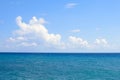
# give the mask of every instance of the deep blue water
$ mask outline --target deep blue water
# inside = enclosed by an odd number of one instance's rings
[[[37,54],[31,53],[2,53],[4,54],[0,54],[0,80],[120,80],[120,54],[113,54],[115,53],[107,54],[93,54],[87,53],[77,54],[71,53],[72,54],[65,53],[60,54],[47,53],[49,54],[43,53],[42,54],[36,53]]]

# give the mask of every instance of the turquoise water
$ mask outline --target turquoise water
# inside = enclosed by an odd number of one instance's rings
[[[23,54],[0,54],[0,80],[120,80],[120,54],[25,54],[21,53]]]

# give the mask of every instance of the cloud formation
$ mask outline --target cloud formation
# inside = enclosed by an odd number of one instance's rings
[[[23,37],[19,37],[21,36],[17,37],[14,37],[16,38],[10,37],[8,40],[8,41],[13,42],[19,41],[23,41],[27,40]]]
[[[109,43],[105,40],[107,39],[101,38],[103,39],[96,39],[95,43],[99,45],[107,45]]]
[[[68,3],[64,6],[67,8],[74,8],[76,5],[77,7],[77,3]]]
[[[94,43],[92,44],[91,44],[86,40],[83,39],[79,37],[72,36],[68,36],[67,39],[62,41],[62,36],[59,34],[49,33],[48,29],[45,26],[45,24],[48,22],[44,20],[44,18],[37,19],[36,17],[32,17],[32,19],[28,22],[30,23],[26,23],[23,21],[21,16],[19,16],[16,18],[16,22],[19,27],[19,29],[15,31],[14,30],[14,34],[15,36],[9,38],[8,41],[9,42],[13,43],[14,44],[18,46],[16,47],[35,47],[39,48],[44,47],[46,50],[47,48],[54,49],[61,49],[59,50],[64,49],[64,50],[75,49],[83,49],[81,48],[87,49],[91,49],[91,48],[93,49],[100,46],[101,47],[107,47],[105,46],[109,44],[108,43],[107,40],[103,38],[104,39],[96,39]],[[80,30],[78,29],[74,30],[71,31],[73,32],[80,32]]]
[[[46,22],[43,18],[37,19],[36,17],[32,17],[32,18],[29,22],[28,24],[22,21],[22,17],[20,16],[19,15],[16,19],[17,24],[19,27],[20,28],[13,33],[17,34],[17,37],[14,38],[10,37],[9,40],[14,41],[16,41],[25,40],[25,39],[29,41],[31,40],[33,41],[37,39],[39,43],[40,44],[48,46],[62,47],[64,44],[65,43],[61,42],[61,35],[59,34],[55,34],[47,32],[49,31],[45,28],[44,24],[46,24]],[[28,45],[28,43],[24,43],[21,45]],[[34,44],[37,46],[36,44],[38,43]]]
[[[72,36],[69,37],[70,46],[74,48],[77,48],[88,47],[89,45],[87,41],[82,39],[83,38],[79,38]]]

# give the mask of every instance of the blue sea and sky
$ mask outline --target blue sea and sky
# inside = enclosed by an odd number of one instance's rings
[[[0,80],[120,80],[120,22],[120,0],[0,0]]]
[[[0,51],[3,52],[119,52],[120,50],[120,30],[120,0],[58,0],[26,0],[1,0],[0,3]]]

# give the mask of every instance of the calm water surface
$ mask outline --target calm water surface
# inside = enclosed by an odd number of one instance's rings
[[[2,53],[4,54],[0,54],[0,80],[120,80],[120,54],[113,54],[115,53],[109,54],[89,54],[85,53],[81,54],[73,54],[75,53],[67,54],[49,54],[42,53],[44,54],[38,54],[31,53],[33,54],[28,53],[24,54],[25,53],[6,53],[8,54]]]

